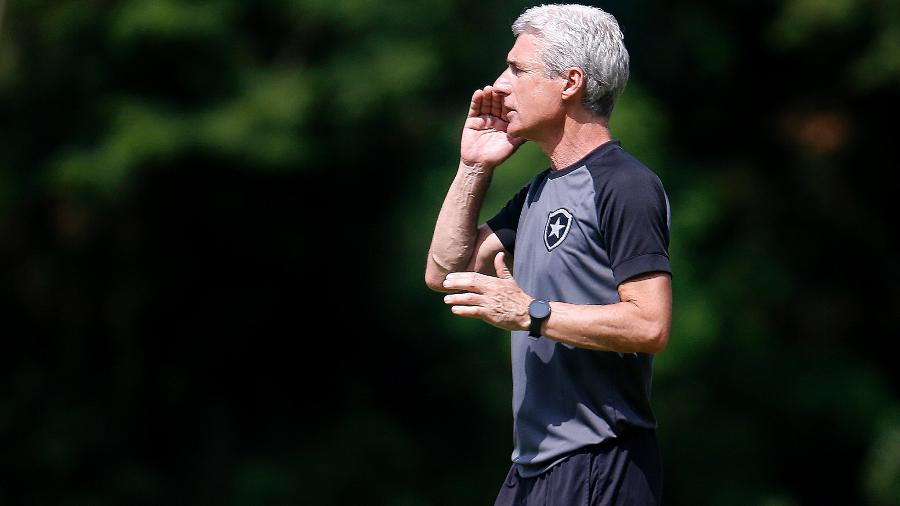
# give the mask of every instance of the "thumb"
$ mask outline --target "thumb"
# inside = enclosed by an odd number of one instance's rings
[[[495,257],[494,264],[498,279],[499,278],[506,279],[513,278],[505,262],[505,253],[501,251]]]

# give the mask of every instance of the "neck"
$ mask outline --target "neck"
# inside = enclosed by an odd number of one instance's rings
[[[573,114],[571,113],[566,115],[563,126],[555,136],[544,141],[536,141],[550,161],[553,170],[564,168],[578,161],[600,145],[612,139],[606,118],[596,118],[586,111]]]

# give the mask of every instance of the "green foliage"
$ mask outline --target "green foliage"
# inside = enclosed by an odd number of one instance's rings
[[[457,167],[459,133],[471,91],[493,81],[513,40],[508,26],[526,3],[335,0],[56,2],[0,1],[0,247],[4,333],[0,415],[0,504],[482,504],[491,501],[510,462],[509,345],[505,332],[451,315],[438,294],[425,289],[422,272],[436,214]],[[900,296],[891,156],[900,64],[900,3],[792,0],[772,3],[610,3],[628,38],[633,77],[612,117],[613,136],[660,175],[671,199],[675,311],[669,348],[656,358],[653,398],[666,468],[666,504],[787,506],[813,504],[900,505],[899,380],[892,356],[893,314]],[[548,161],[536,146],[527,142],[495,175],[481,217],[491,216]]]
[[[873,504],[900,504],[900,426],[897,422],[896,413],[883,423],[877,436],[872,442],[867,460],[864,485],[867,498]]]

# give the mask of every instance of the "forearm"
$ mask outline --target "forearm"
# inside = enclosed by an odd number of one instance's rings
[[[666,272],[650,272],[621,283],[618,288],[620,302],[611,304],[585,305],[550,301],[550,317],[542,322],[540,335],[580,348],[627,353],[636,352],[652,354],[662,351],[667,344],[672,312],[671,276]],[[448,275],[443,287],[454,293],[443,298],[454,314],[465,317],[478,318],[497,327],[509,330],[529,330],[531,319],[528,308],[534,298],[519,287],[503,262],[502,256],[498,255],[496,268],[497,278],[474,272],[467,272]]]
[[[492,168],[477,164],[472,166],[460,162],[456,176],[449,189],[437,219],[426,265],[426,282],[431,287],[437,289],[448,273],[463,270],[470,264],[476,246],[478,231],[478,218],[492,175]]]
[[[650,313],[631,302],[623,302],[606,305],[578,305],[559,302],[551,302],[551,315],[542,325],[542,334],[552,339],[581,348],[626,353],[636,352],[653,354],[661,351],[666,347],[671,319],[669,311]]]

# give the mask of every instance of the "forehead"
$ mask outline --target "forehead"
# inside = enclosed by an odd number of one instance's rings
[[[508,61],[520,63],[539,63],[537,51],[540,38],[533,34],[528,32],[522,32],[517,38],[512,48],[509,52],[507,56]]]

